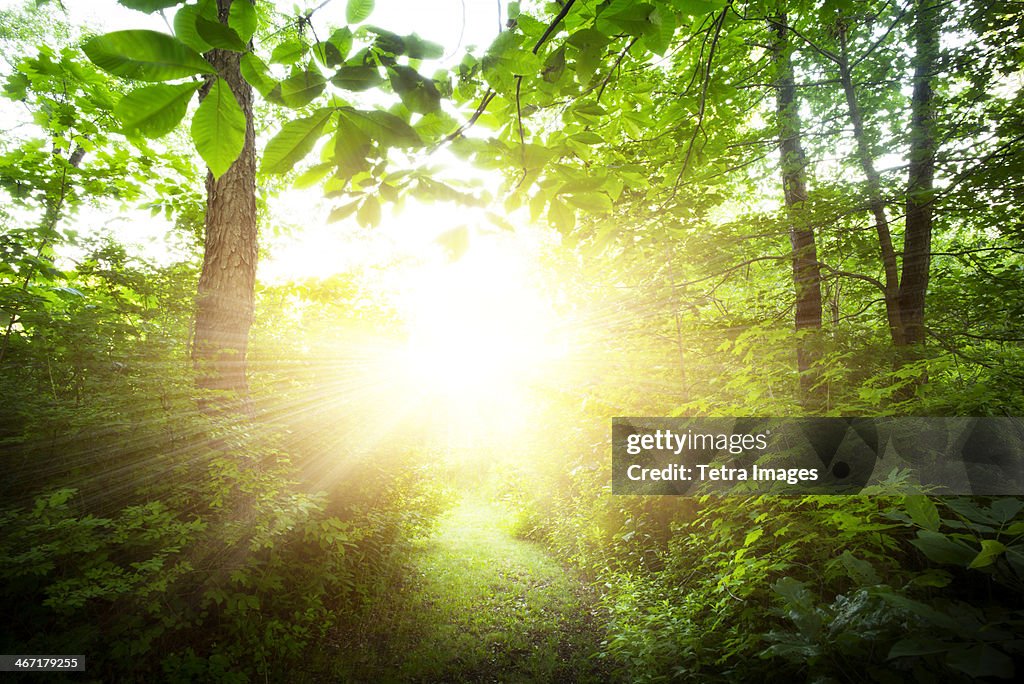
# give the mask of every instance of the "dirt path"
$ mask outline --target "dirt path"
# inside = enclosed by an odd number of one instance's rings
[[[607,681],[601,662],[589,657],[599,649],[601,636],[592,601],[583,584],[537,545],[512,537],[502,523],[508,515],[499,505],[467,496],[441,519],[433,535],[418,548],[413,558],[413,576],[408,578],[400,592],[380,606],[363,642],[364,656],[369,656],[357,678],[367,677],[375,681],[466,682],[570,682]]]

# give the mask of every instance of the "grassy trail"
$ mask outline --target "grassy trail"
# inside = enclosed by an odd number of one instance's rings
[[[598,650],[601,637],[592,602],[582,583],[536,545],[511,536],[502,522],[508,516],[500,506],[468,495],[441,519],[433,535],[421,544],[413,558],[413,572],[400,590],[380,605],[360,647],[364,661],[359,673],[350,673],[356,680],[440,682],[582,682],[607,680],[607,674],[589,656]]]

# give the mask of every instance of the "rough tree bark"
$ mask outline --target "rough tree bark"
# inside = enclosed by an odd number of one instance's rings
[[[776,108],[784,197],[789,220],[789,232],[792,249],[792,264],[795,295],[795,328],[797,332],[811,331],[797,342],[797,361],[800,380],[801,398],[806,408],[814,409],[824,407],[823,388],[817,386],[820,379],[815,367],[821,356],[820,337],[813,331],[820,331],[822,323],[821,279],[814,229],[803,226],[798,212],[808,198],[805,168],[808,163],[801,142],[801,125],[788,32],[787,16],[783,13],[769,23],[775,34],[773,57],[775,73]]]
[[[934,177],[936,146],[932,78],[936,70],[938,55],[938,6],[932,5],[926,0],[917,0],[913,31],[915,47],[915,68],[911,107],[909,163],[902,273],[899,296],[901,322],[903,330],[903,345],[920,345],[925,339],[924,317],[926,293],[928,285],[931,249]]]
[[[197,383],[202,388],[230,392],[247,406],[246,356],[249,333],[253,317],[255,272],[258,255],[255,189],[256,162],[252,88],[242,77],[240,67],[241,54],[227,50],[213,49],[205,56],[228,84],[246,117],[246,130],[243,152],[226,173],[216,180],[209,171],[206,180],[207,201],[205,221],[204,260],[198,287],[192,357],[197,373]],[[220,22],[226,24],[232,0],[217,0]],[[206,88],[199,95],[205,98]]]

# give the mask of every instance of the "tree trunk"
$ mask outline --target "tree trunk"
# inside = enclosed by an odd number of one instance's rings
[[[230,87],[246,117],[246,135],[242,153],[226,173],[216,180],[209,171],[206,180],[207,201],[205,221],[204,261],[198,286],[195,329],[192,356],[199,388],[225,391],[247,404],[246,354],[249,332],[253,318],[255,272],[258,255],[255,190],[255,146],[252,87],[243,79],[240,69],[241,54],[215,48],[205,56]],[[231,0],[217,0],[220,22],[226,24]],[[205,89],[199,94],[205,98]]]
[[[802,148],[799,104],[797,100],[786,15],[780,15],[771,24],[775,32],[773,59],[776,71],[775,81],[777,121],[781,159],[781,169],[792,251],[792,264],[795,295],[795,328],[797,332],[810,331],[798,341],[797,358],[802,402],[809,409],[824,408],[823,388],[817,386],[820,380],[816,365],[821,357],[820,336],[813,331],[820,331],[822,323],[821,279],[814,230],[802,225],[799,212],[808,198],[806,179],[806,156]]]
[[[884,272],[884,291],[887,319],[892,340],[898,346],[903,344],[903,326],[900,317],[899,269],[888,220],[885,211],[885,201],[882,195],[880,174],[875,169],[869,143],[865,132],[863,116],[856,95],[848,53],[845,26],[841,24],[839,28],[839,39],[840,51],[837,64],[850,118],[853,127],[858,160],[867,182],[869,208],[874,218]]]
[[[924,0],[917,0],[914,26],[915,68],[911,107],[909,164],[906,204],[905,235],[899,301],[904,345],[920,345],[925,339],[924,319],[926,294],[929,278],[933,201],[933,187],[936,147],[934,127],[935,117],[931,79],[935,72],[938,55],[938,13],[940,9]]]

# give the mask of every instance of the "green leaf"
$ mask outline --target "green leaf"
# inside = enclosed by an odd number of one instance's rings
[[[1022,552],[1022,546],[1016,543],[1015,545],[1008,547],[1006,551],[1006,558],[1013,570],[1020,576],[1024,576],[1024,552]]]
[[[271,55],[271,62],[286,65],[292,65],[302,59],[306,52],[307,48],[306,43],[294,38],[290,38],[275,47]]]
[[[403,102],[411,111],[419,113],[428,113],[439,109],[441,96],[433,81],[422,76],[408,66],[396,65],[388,68],[391,85],[401,98]]]
[[[563,203],[556,199],[552,199],[549,206],[548,213],[548,219],[555,228],[562,232],[568,232],[575,226],[575,217],[574,212]]]
[[[421,38],[415,33],[405,37],[405,53],[409,58],[422,60],[433,59],[440,59],[444,54],[443,46]]]
[[[531,221],[536,222],[539,220],[543,213],[544,208],[548,201],[547,195],[543,192],[536,192],[529,200],[530,217]]]
[[[564,46],[551,53],[544,63],[542,71],[542,79],[549,83],[555,83],[560,80],[565,70],[566,64],[566,50]]]
[[[870,562],[856,557],[847,549],[840,557],[840,561],[846,570],[849,576],[860,585],[874,586],[880,583],[881,579]]]
[[[367,32],[376,36],[372,44],[372,50],[380,55],[385,55],[391,57],[396,57],[405,54],[406,50],[406,39],[399,35],[393,32],[385,30],[375,26],[368,26],[363,29]],[[394,63],[393,58],[386,63]]]
[[[958,497],[944,499],[944,504],[956,512],[970,521],[975,530],[994,531],[994,527],[986,527],[989,526],[997,526],[999,523],[990,515],[988,510],[983,510],[972,502]]]
[[[1024,507],[1024,501],[1017,497],[1003,497],[994,501],[989,508],[991,516],[1000,524],[1004,524],[1014,518]]]
[[[431,140],[438,139],[447,135],[458,127],[458,121],[453,117],[442,110],[425,115],[421,116],[414,126],[415,131],[422,139]]]
[[[980,542],[982,547],[980,551],[968,567],[974,569],[988,566],[995,562],[996,559],[1006,551],[1006,546],[998,541],[990,539],[985,539]]]
[[[334,169],[333,164],[329,163],[320,163],[312,166],[297,176],[293,182],[293,187],[300,189],[310,188],[323,182],[324,180]]]
[[[326,41],[322,41],[315,44],[312,48],[313,55],[319,63],[328,68],[334,68],[343,63],[344,57],[333,43]]]
[[[307,105],[322,93],[326,85],[326,81],[319,71],[314,68],[294,73],[281,83],[281,94],[285,104],[291,107],[301,107]]]
[[[613,206],[610,198],[602,193],[594,192],[592,193],[578,193],[566,196],[568,202],[576,207],[592,213],[607,213],[612,211]]]
[[[246,125],[246,118],[227,82],[218,77],[213,83],[208,93],[201,103],[193,118],[191,129],[192,138],[195,145],[214,177],[218,178],[228,170],[241,153],[245,143]]]
[[[602,48],[609,44],[612,38],[601,32],[593,28],[584,28],[575,32],[566,39],[566,44],[579,48],[583,48],[589,46],[595,46]]]
[[[364,91],[379,85],[383,80],[376,66],[345,66],[338,70],[336,74],[331,80],[334,85],[340,88],[352,91]]]
[[[175,85],[159,84],[141,87],[124,96],[115,107],[114,113],[121,121],[127,132],[136,131],[145,136],[155,138],[165,135],[175,128],[185,115],[190,100],[202,83],[196,82]]]
[[[253,36],[257,30],[259,18],[254,3],[250,0],[234,0],[229,11],[228,26],[244,41],[249,41]]]
[[[280,132],[267,143],[262,159],[261,168],[263,172],[273,174],[283,174],[288,172],[313,149],[332,113],[330,108],[318,109],[312,116],[286,122]]]
[[[374,0],[349,0],[346,10],[346,19],[349,24],[355,24],[365,21],[371,14],[374,8]]]
[[[598,134],[591,131],[586,131],[570,136],[570,139],[585,144],[590,145],[601,144],[606,141]]]
[[[952,582],[952,577],[948,571],[932,568],[925,571],[911,579],[910,583],[916,586],[942,588],[947,586]]]
[[[4,96],[11,100],[22,100],[27,97],[27,93],[31,83],[27,75],[19,72],[10,75],[4,84],[3,91]]]
[[[151,13],[174,6],[183,0],[118,0],[119,4],[125,7],[147,13]]]
[[[160,32],[145,30],[129,30],[109,33],[91,39],[82,47],[92,62],[102,69],[118,76],[145,81],[162,81],[176,79],[198,74],[212,74],[216,71],[201,55],[173,37]]]
[[[598,15],[597,26],[598,30],[610,34],[614,34],[621,31],[637,37],[641,37],[650,31],[652,26],[652,16],[655,12],[655,8],[651,5],[646,3],[637,3],[632,0],[615,0]]]
[[[450,133],[454,130],[459,127],[459,123],[452,115],[448,114],[442,110],[423,115],[413,128],[416,129],[417,134],[424,140],[431,140],[442,137]]]
[[[403,148],[418,147],[422,145],[422,141],[414,129],[402,119],[390,113],[378,110],[364,111],[352,109],[345,109],[342,114],[348,118],[369,137],[383,147],[394,147]]]
[[[584,84],[590,81],[599,65],[605,49],[612,38],[593,28],[586,28],[573,33],[567,40],[567,44],[576,50],[575,58],[576,64],[575,72],[580,83]]]
[[[196,30],[201,38],[215,48],[224,49],[239,52],[244,52],[248,49],[245,43],[234,30],[218,21],[212,21],[202,16],[196,16]]]
[[[345,26],[334,31],[328,39],[329,43],[335,46],[342,59],[347,57],[352,46],[353,40],[353,36],[351,30]],[[338,65],[329,65],[333,67]]]
[[[177,12],[174,19],[174,34],[181,42],[200,53],[204,53],[212,49],[211,45],[201,38],[196,28],[196,21],[200,17],[202,9],[200,5],[186,5]]]
[[[787,603],[793,604],[806,603],[811,603],[810,595],[806,588],[806,584],[799,580],[789,577],[782,577],[772,587],[775,592],[785,599]]]
[[[368,167],[367,157],[372,147],[371,139],[346,116],[339,116],[334,147],[334,162],[338,168],[340,177],[350,177]]]
[[[973,561],[977,554],[973,548],[964,542],[941,533],[928,530],[922,530],[917,533],[917,539],[911,540],[911,543],[924,553],[926,557],[935,562],[958,565],[966,567]]]
[[[379,224],[381,217],[381,209],[379,201],[374,196],[369,196],[364,199],[362,204],[359,208],[356,217],[359,225],[365,228],[374,227]]]
[[[280,83],[276,83],[269,92],[265,93],[265,97],[268,101],[278,105],[285,106],[281,91],[282,91]]]
[[[607,117],[608,113],[604,108],[595,103],[582,103],[566,111],[563,116],[568,120],[573,119],[587,123],[600,123],[604,117]]]
[[[259,58],[251,53],[242,56],[240,63],[240,68],[243,78],[259,92],[265,97],[279,84],[270,75],[267,65]]]
[[[340,221],[354,213],[359,206],[360,200],[357,199],[339,207],[337,207],[330,212],[327,221],[329,223]]]
[[[720,10],[726,6],[728,0],[672,0],[673,6],[681,12],[690,16],[699,17]]]
[[[939,513],[935,505],[929,497],[924,495],[908,495],[904,497],[904,508],[913,521],[922,528],[933,531],[938,531],[940,524],[940,518]]]
[[[660,56],[664,56],[668,50],[673,38],[676,25],[674,16],[671,12],[656,10],[650,16],[650,27],[643,37],[642,42],[644,46],[652,52]]]
[[[975,679],[986,677],[993,677],[1007,679],[1012,678],[1014,673],[1014,665],[1012,659],[1004,653],[986,644],[980,643],[951,650],[947,653],[946,661],[949,666],[966,674]]]
[[[314,56],[320,63],[329,68],[336,68],[342,65],[351,48],[353,39],[352,32],[346,27],[334,31],[327,40],[316,43],[312,48]]]
[[[540,57],[529,49],[513,48],[501,54],[499,62],[501,68],[506,70],[515,75],[532,76],[543,69],[543,63]]]

